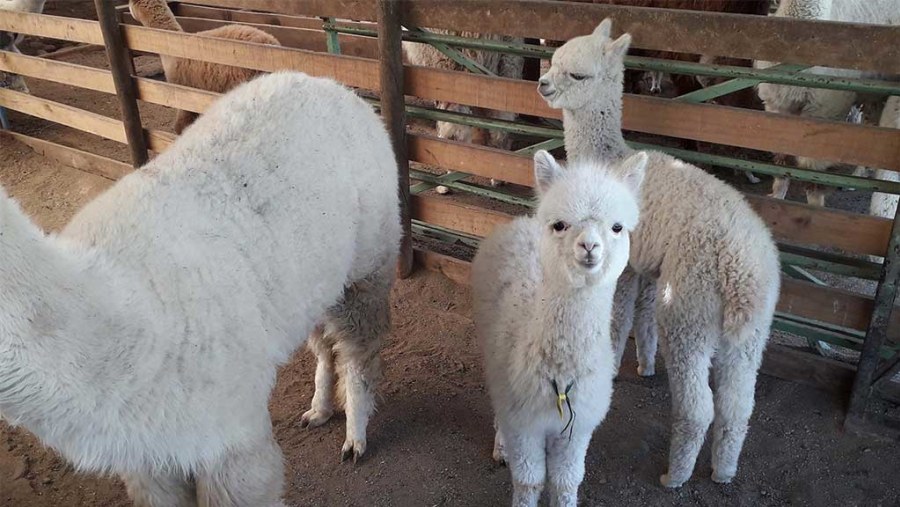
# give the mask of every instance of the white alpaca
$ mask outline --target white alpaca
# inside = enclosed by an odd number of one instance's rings
[[[273,436],[267,404],[277,370],[322,319],[338,339],[337,355],[346,354],[347,444],[360,454],[365,447],[365,422],[372,408],[372,370],[362,365],[374,361],[356,350],[370,352],[389,325],[389,294],[400,233],[395,160],[381,120],[366,103],[336,83],[295,73],[278,73],[244,84],[221,99],[175,144],[143,168],[126,177],[81,210],[59,236],[45,236],[4,193],[0,195],[0,413],[12,424],[24,426],[84,471],[120,473],[138,506],[226,505],[243,506],[279,505],[283,479],[282,456]]]
[[[644,182],[641,187],[641,223],[632,236],[629,270],[620,278],[613,319],[613,336],[620,354],[631,323],[640,281],[650,290],[656,280],[656,316],[672,393],[673,421],[668,473],[660,478],[664,486],[677,487],[689,479],[709,425],[713,422],[713,480],[726,483],[734,477],[752,409],[756,376],[768,337],[780,284],[778,254],[767,227],[736,190],[702,170],[661,153],[651,153]],[[552,107],[563,109],[567,153],[574,164],[596,159],[609,165],[632,154],[621,135],[623,60],[631,39],[627,34],[614,41],[609,40],[610,20],[603,21],[592,35],[574,38],[555,53],[550,71],[541,78],[539,91]],[[637,324],[647,332],[654,328],[652,310],[641,312]],[[712,366],[717,392],[711,392],[708,378]]]
[[[32,13],[42,13],[47,0],[0,0],[0,11],[12,11]],[[29,92],[26,84],[21,76],[4,72],[0,72],[0,88],[11,89],[25,93]],[[24,35],[2,31],[0,31],[0,50],[19,53],[18,44],[24,39]],[[10,128],[6,108],[0,106],[0,128],[6,129]]]
[[[546,479],[549,483],[552,506],[576,506],[578,488],[584,476],[584,460],[593,431],[602,422],[609,408],[614,373],[610,323],[616,281],[629,260],[629,235],[638,223],[638,192],[648,157],[640,152],[623,163],[620,178],[605,164],[580,163],[563,170],[545,150],[535,154],[535,177],[540,200],[535,216],[519,218],[497,229],[482,243],[474,260],[472,274],[476,328],[483,347],[486,380],[495,414],[496,434],[493,458],[509,462],[514,488],[512,506],[536,506]]]
[[[765,105],[766,111],[839,121],[843,121],[858,97],[856,92],[799,87],[779,84],[763,83],[757,86],[758,95]],[[783,0],[773,16],[806,19],[894,25],[900,24],[900,0]],[[848,78],[873,77],[874,73],[865,73],[861,71],[823,67],[814,67],[806,72],[821,75]],[[824,206],[827,188],[812,184],[805,184],[807,200],[810,204]],[[807,157],[797,157],[797,165],[802,168],[823,171],[833,166],[833,162],[812,159]],[[771,196],[782,199],[786,196],[790,183],[789,178],[775,177]],[[773,66],[773,62],[757,61],[753,64],[757,68],[767,68]],[[776,162],[784,162],[784,156],[776,156]]]

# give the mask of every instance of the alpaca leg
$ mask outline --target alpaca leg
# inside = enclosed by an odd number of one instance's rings
[[[618,372],[627,343],[628,336],[633,324],[636,300],[639,286],[639,277],[630,267],[626,267],[618,280],[614,300],[611,328],[614,351],[614,369]]]
[[[585,431],[573,433],[571,441],[568,437],[568,434],[551,438],[547,445],[547,469],[550,492],[550,505],[554,507],[573,507],[577,506],[578,490],[584,477],[585,469],[584,461],[591,437],[591,432]]]
[[[781,177],[775,177],[773,183],[773,188],[770,197],[773,197],[777,199],[785,199],[790,185],[790,179]]]
[[[729,483],[736,473],[740,454],[748,428],[748,422],[753,410],[757,373],[761,363],[763,350],[766,340],[766,336],[754,336],[751,341],[734,346],[725,341],[713,360],[713,369],[715,381],[715,417],[713,427],[712,458],[712,479],[716,482]]]
[[[660,478],[662,485],[669,487],[679,487],[691,477],[697,457],[714,414],[713,399],[708,380],[710,363],[710,355],[705,349],[711,338],[710,333],[697,329],[699,318],[690,318],[684,317],[683,325],[666,328],[665,321],[661,319],[661,326],[665,334],[666,367],[668,371],[671,394],[672,412],[672,430],[668,472]]]
[[[645,277],[641,277],[640,286],[636,307],[635,332],[635,340],[638,364],[637,372],[641,376],[647,377],[655,375],[655,362],[658,345],[658,335],[655,310],[656,306],[656,289],[655,280]]]
[[[200,507],[280,507],[284,505],[281,499],[284,485],[284,469],[281,450],[271,434],[261,440],[254,446],[232,450],[219,462],[212,465],[209,469],[198,475],[197,484],[197,493]]]
[[[510,133],[497,130],[490,130],[488,133],[487,145],[491,147],[507,151],[512,150],[512,137]],[[513,113],[502,111],[489,111],[489,116],[496,119],[508,121],[515,121],[516,115]],[[500,187],[504,182],[499,180],[491,179],[489,184],[493,187]]]
[[[496,418],[494,424],[495,434],[494,445],[492,455],[493,460],[499,464],[502,465],[506,464],[507,460],[506,455],[506,446],[504,437]]]
[[[811,205],[821,207],[825,207],[825,198],[827,193],[827,189],[816,184],[809,184],[806,191],[807,202]]]
[[[175,133],[179,135],[197,119],[200,116],[190,111],[178,110],[176,114],[174,129]]]
[[[342,447],[341,461],[353,456],[355,462],[366,450],[366,430],[370,416],[374,410],[374,392],[381,372],[380,351],[382,336],[390,331],[390,313],[389,294],[394,268],[392,263],[380,272],[346,288],[342,302],[328,312],[327,332],[336,336],[335,349],[341,385],[338,392],[343,394],[346,417],[346,440]]]
[[[315,376],[315,390],[312,400],[310,409],[301,416],[301,427],[313,428],[321,425],[328,421],[333,414],[334,386],[335,377],[334,362],[334,353],[330,344],[324,335],[324,328],[320,325],[309,338],[307,345],[317,358],[317,364]]]
[[[197,507],[197,495],[195,487],[191,479],[180,474],[123,474],[121,477],[126,487],[127,493],[136,507]]]
[[[513,432],[507,425],[505,433],[507,448],[507,460],[511,473],[513,484],[513,507],[536,507],[542,491],[546,475],[545,437],[541,434],[525,434]]]

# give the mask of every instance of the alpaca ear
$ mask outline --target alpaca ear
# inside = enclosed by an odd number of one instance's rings
[[[539,150],[534,155],[534,173],[536,185],[539,194],[546,192],[559,177],[562,173],[562,169],[558,163],[548,151],[544,150]]]
[[[611,18],[605,18],[594,30],[591,36],[600,39],[603,41],[607,41],[610,37],[612,22]]]
[[[639,152],[624,160],[620,167],[620,171],[623,181],[628,188],[632,190],[635,194],[639,194],[641,185],[643,181],[646,172],[646,168],[648,164],[649,158],[646,152]]]
[[[607,44],[605,51],[606,55],[614,56],[618,58],[624,58],[629,48],[632,41],[631,35],[626,33],[621,36],[617,39]]]

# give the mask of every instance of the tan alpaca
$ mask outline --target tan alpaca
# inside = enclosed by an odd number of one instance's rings
[[[224,65],[160,55],[167,82],[220,93],[225,93],[238,85],[260,75],[259,71]],[[147,27],[179,32],[183,31],[165,0],[129,0],[129,6],[133,17],[143,25]],[[199,32],[198,35],[273,45],[281,45],[274,36],[254,27],[239,25],[227,25],[215,29]],[[179,134],[197,119],[198,114],[188,111],[179,110],[176,115],[174,131]]]

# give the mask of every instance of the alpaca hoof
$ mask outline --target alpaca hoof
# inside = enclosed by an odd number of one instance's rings
[[[719,474],[714,470],[711,476],[711,480],[719,484],[729,484],[732,480],[735,474]]]
[[[762,180],[751,173],[748,173],[746,177],[750,184],[757,184],[761,182]]]
[[[648,366],[644,367],[639,365],[637,368],[637,372],[639,376],[644,377],[651,377],[655,375],[655,366]]]
[[[490,186],[494,188],[500,187],[506,184],[505,183],[505,182],[500,180],[490,179]]]
[[[358,462],[359,458],[364,454],[366,447],[366,442],[363,440],[353,440],[347,439],[343,445],[341,455],[341,461],[342,463],[349,459],[352,455],[354,464]]]
[[[332,415],[331,411],[318,410],[314,409],[310,409],[301,416],[300,424],[301,428],[314,428],[320,426],[329,420]]]
[[[684,484],[685,480],[673,480],[669,473],[664,475],[660,476],[660,481],[661,485],[667,488],[679,488]]]
[[[502,466],[506,466],[507,462],[506,463],[505,451],[503,447],[495,447],[492,453],[492,458],[498,465]]]
[[[445,195],[450,193],[450,189],[446,186],[442,185],[440,185],[435,188],[436,192],[441,195]]]

